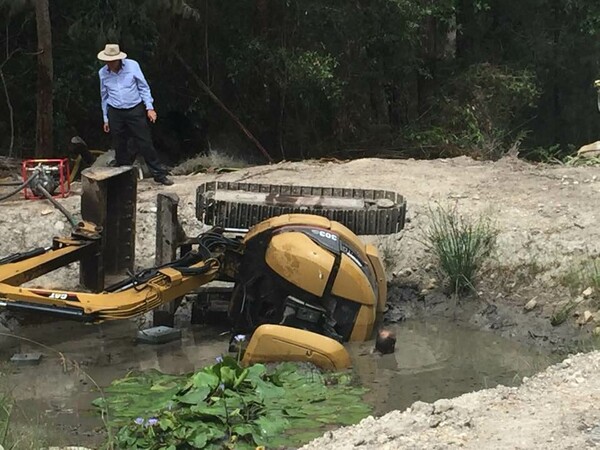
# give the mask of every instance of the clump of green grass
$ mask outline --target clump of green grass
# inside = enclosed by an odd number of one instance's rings
[[[457,295],[464,294],[474,289],[475,280],[485,261],[490,255],[496,246],[497,231],[489,217],[468,218],[460,214],[455,207],[444,207],[438,205],[436,209],[429,208],[429,224],[422,232],[422,241],[439,260],[440,268],[447,278],[452,293]]]
[[[567,320],[569,316],[576,306],[576,302],[570,301],[565,304],[555,309],[553,313],[550,318],[550,322],[552,326],[559,326]]]
[[[561,278],[561,284],[562,284],[569,289],[572,295],[580,295],[582,291],[590,287],[597,293],[600,292],[600,257],[596,256],[597,257],[590,257],[580,262],[573,267],[565,274]]]
[[[587,166],[600,166],[600,156],[590,156],[588,157],[580,155],[574,156],[568,156],[561,162],[566,166],[572,167]]]
[[[390,241],[386,239],[381,239],[377,245],[384,267],[386,270],[390,268],[394,267],[395,264],[398,257],[397,253],[390,243]]]

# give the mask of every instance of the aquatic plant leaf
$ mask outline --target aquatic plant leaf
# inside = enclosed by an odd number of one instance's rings
[[[209,387],[211,390],[217,388],[219,385],[220,379],[216,374],[208,372],[202,371],[195,374],[191,377],[191,382],[194,387]]]
[[[207,397],[213,389],[209,386],[201,386],[197,388],[189,391],[185,394],[177,398],[178,401],[185,404],[195,405],[205,401]]]
[[[95,400],[94,405],[110,412],[110,425],[122,427],[116,434],[116,448],[134,448],[163,449],[173,444],[177,448],[194,448],[219,449],[223,448],[252,449],[261,444],[270,448],[300,445],[333,426],[356,423],[370,413],[370,408],[362,402],[361,397],[365,390],[350,385],[352,378],[348,375],[322,374],[316,371],[304,369],[295,364],[286,363],[267,370],[266,366],[259,364],[243,369],[234,358],[223,358],[223,361],[188,376],[175,377],[154,372],[130,376],[115,382],[106,390],[108,398]],[[150,414],[158,419],[158,427],[142,428],[133,422],[136,417],[148,418]]]

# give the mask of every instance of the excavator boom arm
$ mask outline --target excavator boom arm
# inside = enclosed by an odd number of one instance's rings
[[[188,255],[163,267],[148,271],[141,277],[134,277],[102,292],[96,293],[30,288],[21,285],[44,274],[77,260],[94,249],[95,241],[91,239],[64,238],[55,240],[53,248],[36,250],[11,256],[0,260],[0,305],[9,309],[44,312],[78,319],[90,322],[132,318],[150,311],[159,306],[174,300],[213,280],[218,276],[221,264],[218,259],[207,255],[203,258]]]

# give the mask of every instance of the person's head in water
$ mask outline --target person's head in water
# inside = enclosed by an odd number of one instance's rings
[[[383,329],[378,332],[376,340],[375,349],[383,354],[387,354],[395,352],[396,337],[395,333],[389,330]]]

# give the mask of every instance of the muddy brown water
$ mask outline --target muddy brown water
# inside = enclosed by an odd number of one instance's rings
[[[95,383],[102,387],[133,370],[157,369],[167,373],[187,373],[214,362],[215,357],[227,351],[228,336],[222,334],[227,328],[184,326],[182,340],[158,346],[136,344],[134,339],[138,328],[133,322],[125,322],[91,325],[60,321],[21,328],[20,335],[37,341],[61,353],[71,361],[75,361],[79,368],[66,371],[59,355],[28,342],[9,340],[0,343],[0,356],[6,362],[14,352],[42,352],[44,357],[38,366],[16,366],[8,363],[3,370],[7,375],[4,380],[18,404],[17,420],[48,429],[50,443],[54,445],[77,445],[97,446],[104,440],[103,423],[90,402],[99,396]],[[500,384],[517,385],[524,376],[529,376],[545,368],[554,361],[552,357],[491,334],[436,320],[432,321],[408,321],[391,327],[397,334],[396,353],[382,356],[372,353],[373,342],[348,344],[355,370],[361,382],[370,390],[365,399],[373,406],[375,414],[379,415],[394,409],[404,409],[417,400],[429,402]]]
[[[501,385],[512,386],[518,385],[524,376],[531,376],[558,361],[559,357],[523,345],[487,332],[461,326],[455,323],[438,319],[429,321],[409,321],[387,327],[396,333],[396,350],[393,354],[381,355],[372,353],[373,342],[349,344],[349,348],[355,370],[363,384],[371,390],[366,399],[374,408],[374,414],[381,415],[392,410],[406,408],[416,401],[432,402],[441,398],[451,398],[465,393]]]

